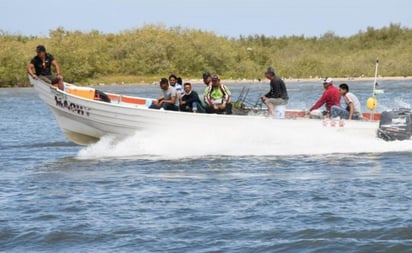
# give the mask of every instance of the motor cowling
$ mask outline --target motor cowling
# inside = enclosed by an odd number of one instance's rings
[[[386,111],[382,112],[378,130],[377,135],[378,137],[387,141],[403,140],[407,140],[411,138],[412,134],[412,114],[411,109],[395,109],[397,110]]]

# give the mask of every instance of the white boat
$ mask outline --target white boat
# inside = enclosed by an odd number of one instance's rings
[[[58,89],[40,80],[29,77],[31,83],[41,98],[51,109],[62,131],[69,140],[77,144],[86,145],[96,142],[104,136],[113,136],[120,139],[130,136],[141,130],[160,131],[175,127],[183,131],[189,122],[191,127],[199,130],[200,138],[206,138],[209,133],[216,131],[231,131],[236,127],[247,127],[245,131],[270,131],[269,137],[280,141],[286,138],[306,138],[310,136],[314,141],[323,139],[325,133],[336,134],[345,139],[346,136],[368,136],[368,138],[375,138],[378,127],[378,121],[346,121],[344,126],[332,126],[328,122],[326,127],[325,122],[303,118],[304,111],[287,111],[288,119],[274,119],[262,116],[221,115],[192,113],[147,109],[153,99],[106,93],[111,99],[111,103],[95,100],[95,88],[81,87],[66,83],[64,91]],[[294,136],[285,136],[285,132],[289,132],[293,130]]]

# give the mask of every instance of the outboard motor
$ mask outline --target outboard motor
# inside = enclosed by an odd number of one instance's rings
[[[410,139],[412,135],[412,114],[411,109],[397,109],[399,110],[385,111],[381,113],[381,117],[377,134],[378,137],[387,141],[404,140]]]

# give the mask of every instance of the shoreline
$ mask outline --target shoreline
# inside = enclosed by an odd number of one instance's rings
[[[265,83],[267,80],[263,78],[261,80],[255,79],[222,79],[221,82],[225,84],[254,84]],[[282,80],[286,82],[299,83],[311,82],[312,83],[321,82],[324,78],[317,77],[315,78],[282,78]],[[354,81],[374,81],[375,77],[331,77],[335,82]],[[105,85],[109,86],[122,85],[128,86],[151,85],[157,85],[159,82],[152,82],[150,83],[123,83],[103,84],[105,83],[97,84],[92,84],[92,86],[105,86]],[[402,77],[403,76],[387,77],[379,76],[376,80],[385,81],[393,81],[408,80],[412,81],[412,76]],[[184,79],[183,82],[189,82],[192,84],[203,84],[203,79]]]
[[[335,82],[352,81],[374,81],[375,77],[331,77]],[[282,78],[283,81],[288,82],[320,82],[325,78],[317,77],[315,78]],[[404,80],[412,80],[412,76],[402,77],[403,76],[387,77],[379,76],[378,75],[377,80],[382,80],[387,81],[391,80],[395,81]],[[233,83],[255,83],[260,81],[256,79],[255,80],[251,79],[250,80],[244,79],[235,80],[229,79],[228,79],[223,79],[222,82]],[[264,79],[263,79],[259,82],[263,82],[266,80]]]
[[[158,84],[157,80],[152,82],[129,82],[121,82],[109,83],[99,82],[101,83],[75,84],[81,86],[91,86],[95,87],[102,86],[135,86],[154,85]],[[258,84],[268,82],[263,78],[259,80],[257,79],[223,79],[220,81],[224,84]],[[343,82],[347,81],[352,82],[367,82],[365,81],[373,82],[375,78],[373,77],[331,77],[334,82]],[[324,79],[319,77],[311,78],[289,78],[283,78],[281,79],[287,83],[315,83],[320,82]],[[400,76],[378,76],[377,79],[379,81],[402,81],[400,80],[412,81],[412,76],[408,76],[404,77]],[[182,82],[189,82],[196,85],[203,84],[203,79],[187,79]],[[29,83],[24,85],[18,85],[14,87],[0,87],[4,89],[11,88],[30,88],[32,87]]]

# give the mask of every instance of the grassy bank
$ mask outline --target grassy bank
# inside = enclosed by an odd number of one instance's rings
[[[238,38],[230,38],[199,30],[176,27],[171,28],[149,25],[138,29],[126,31],[115,34],[104,34],[97,31],[86,32],[70,31],[60,28],[50,31],[49,37],[30,37],[8,34],[0,34],[0,87],[27,86],[26,66],[35,53],[35,46],[43,43],[59,62],[66,81],[81,84],[104,84],[151,83],[162,77],[173,73],[184,78],[200,78],[202,72],[207,71],[219,74],[225,79],[232,80],[246,79],[250,80],[262,78],[262,73],[267,66],[273,66],[279,75],[285,78],[313,78],[327,76],[348,78],[374,75],[374,66],[376,57],[380,58],[380,76],[412,76],[412,30],[397,24],[391,24],[379,29],[369,27],[350,37],[339,37],[330,32],[318,37],[290,36],[286,37],[269,37],[261,35],[242,36]]]

